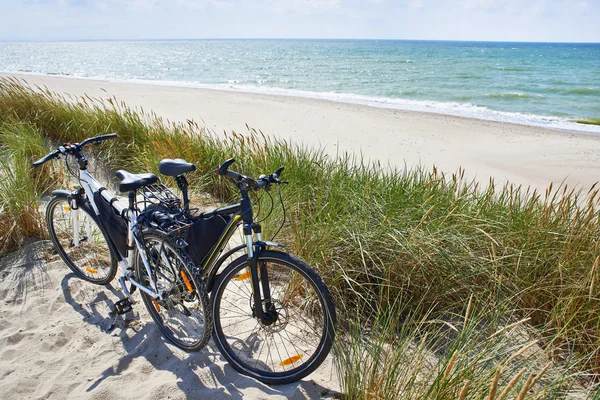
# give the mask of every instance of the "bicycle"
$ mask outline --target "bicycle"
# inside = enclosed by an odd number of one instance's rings
[[[165,337],[177,346],[188,351],[197,351],[205,346],[214,330],[215,343],[224,357],[237,371],[269,384],[289,383],[303,378],[315,370],[329,354],[335,335],[336,316],[330,292],[320,276],[302,260],[281,250],[282,244],[263,240],[260,224],[254,221],[249,192],[257,190],[269,190],[272,184],[279,185],[283,166],[271,175],[254,179],[229,170],[234,159],[228,160],[217,170],[218,174],[233,179],[241,193],[240,203],[195,215],[191,212],[185,175],[195,169],[194,165],[183,160],[162,160],[158,170],[164,175],[174,177],[182,193],[183,202],[152,174],[135,175],[122,170],[116,172],[121,181],[118,190],[128,193],[129,205],[127,209],[87,172],[87,159],[80,153],[84,146],[117,137],[113,134],[88,139],[80,144],[66,144],[33,164],[38,166],[56,157],[73,155],[77,160],[80,170],[75,175],[83,187],[74,191],[56,190],[47,208],[47,221],[52,241],[62,259],[78,277],[96,284],[108,284],[115,276],[118,264],[123,273],[119,280],[126,298],[114,304],[117,315],[128,312],[135,302],[131,295],[138,287],[145,306]],[[246,242],[225,252],[226,245],[241,224]],[[200,331],[192,339],[185,326],[185,320],[195,322],[192,331]],[[241,251],[246,252],[224,267],[229,258]],[[165,310],[168,316],[176,312],[170,324],[163,317]],[[194,316],[190,310],[191,303],[201,310]],[[57,231],[61,221],[66,229]],[[129,291],[126,286],[128,280],[132,285]],[[143,200],[137,200],[138,190]]]
[[[192,272],[194,265],[185,252],[178,248],[171,233],[147,228],[139,219],[145,214],[138,209],[137,193],[139,189],[158,184],[158,178],[152,174],[132,174],[124,170],[117,171],[116,175],[121,179],[118,190],[128,193],[128,208],[124,206],[88,172],[88,160],[82,153],[83,148],[92,143],[97,145],[104,141],[116,138],[116,133],[87,139],[80,143],[67,143],[32,164],[37,167],[53,159],[64,157],[69,172],[78,180],[80,187],[73,191],[55,190],[46,210],[46,220],[51,240],[58,254],[76,276],[91,283],[105,285],[113,281],[119,266],[123,275],[119,279],[125,298],[114,303],[114,315],[122,315],[132,310],[134,300],[131,294],[137,289],[141,291],[146,308],[164,336],[178,347],[188,351],[195,351],[204,348],[208,342],[212,328],[208,294],[195,278]],[[77,160],[78,170],[74,172],[67,160],[72,156]],[[126,281],[131,285],[128,290]]]
[[[196,169],[193,164],[180,159],[165,159],[159,163],[160,174],[174,177],[183,197],[183,208],[172,210],[190,226],[186,247],[197,268],[197,277],[211,294],[214,340],[222,355],[237,371],[269,384],[289,383],[303,378],[315,370],[326,358],[334,341],[336,318],[335,310],[330,292],[322,279],[308,264],[297,257],[282,251],[283,244],[263,240],[261,225],[255,221],[249,192],[261,190],[269,191],[272,185],[281,185],[280,176],[284,167],[267,176],[262,175],[258,180],[229,170],[235,159],[226,160],[216,171],[218,175],[230,178],[238,188],[242,199],[239,203],[194,215],[189,210],[188,183],[184,175]],[[225,252],[225,247],[241,224],[245,243]],[[223,268],[223,263],[238,252],[246,252]],[[163,221],[170,221],[159,211]]]

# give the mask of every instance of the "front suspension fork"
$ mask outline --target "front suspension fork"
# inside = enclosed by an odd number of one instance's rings
[[[263,323],[269,325],[276,321],[276,315],[273,303],[272,304],[267,266],[265,262],[259,262],[258,259],[261,252],[265,250],[264,242],[262,240],[261,227],[257,224],[253,224],[249,226],[245,225],[244,230],[250,267],[252,294],[254,305],[254,313],[257,319]],[[253,243],[253,233],[257,236],[257,241]]]

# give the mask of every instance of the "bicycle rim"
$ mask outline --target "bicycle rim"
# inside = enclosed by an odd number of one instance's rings
[[[105,284],[112,280],[116,272],[116,262],[112,255],[105,237],[97,224],[89,214],[81,208],[77,210],[78,238],[77,243],[75,243],[74,217],[67,199],[61,198],[54,198],[48,206],[47,215],[47,225],[54,245],[62,259],[77,276],[92,283]]]
[[[191,262],[185,254],[175,248],[168,242],[163,242],[163,238],[152,235],[145,235],[144,240],[153,276],[159,293],[163,294],[163,299],[155,299],[143,292],[141,294],[146,307],[155,322],[165,337],[175,345],[187,351],[197,351],[207,345],[212,329],[212,319],[210,318],[207,294],[194,279],[189,270]],[[150,285],[147,273],[139,254],[136,258],[136,272],[142,283],[146,286]]]
[[[268,383],[283,383],[300,379],[316,369],[328,354],[333,338],[333,329],[335,317],[329,293],[321,279],[307,266],[300,266],[291,259],[287,260],[281,257],[260,257],[258,263],[266,263],[271,291],[271,300],[277,314],[277,321],[269,325],[261,323],[253,315],[251,296],[252,292],[250,270],[246,261],[235,262],[223,272],[220,283],[215,287],[213,310],[215,321],[216,342],[226,357],[238,371],[248,374]]]

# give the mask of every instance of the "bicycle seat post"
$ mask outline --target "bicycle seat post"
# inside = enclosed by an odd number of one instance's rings
[[[183,201],[183,207],[185,214],[189,214],[189,205],[188,188],[188,184],[187,180],[183,174],[180,174],[175,177],[176,182],[178,186],[182,193]]]
[[[136,201],[136,191],[129,191],[128,196],[129,204],[129,208],[131,211],[135,211]]]

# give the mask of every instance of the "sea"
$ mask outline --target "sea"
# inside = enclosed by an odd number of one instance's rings
[[[70,42],[0,42],[0,72],[51,75],[161,85],[192,87],[308,97],[397,109],[430,112],[591,133],[600,133],[600,126],[581,124],[576,120],[600,118],[600,43],[541,43],[385,40],[280,40],[221,40],[76,41]]]

